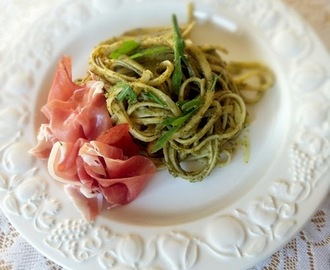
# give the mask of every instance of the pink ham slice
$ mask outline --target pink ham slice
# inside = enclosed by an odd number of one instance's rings
[[[39,130],[38,144],[29,152],[40,158],[48,158],[52,146],[56,141],[75,142],[80,138],[84,138],[88,140],[94,140],[103,132],[113,126],[108,112],[103,92],[103,82],[99,81],[90,81],[84,86],[77,85],[72,82],[71,65],[71,60],[67,57],[63,57],[59,63],[48,97],[48,102],[41,109],[47,118],[49,123],[41,125],[45,127]]]
[[[38,143],[34,148],[30,149],[30,153],[41,159],[46,159],[48,158],[50,153],[53,146],[58,140],[53,133],[48,122],[46,125],[45,123],[40,126],[37,138],[38,142]]]
[[[113,148],[120,149],[97,141],[93,141],[89,143],[85,143],[80,149],[79,155],[82,159],[84,168],[86,172],[93,180],[97,187],[104,196],[110,206],[122,205],[127,204],[134,200],[142,191],[156,170],[155,165],[148,159],[142,156],[133,156],[127,159],[119,159],[115,156],[113,159],[112,154],[114,153]],[[115,153],[116,156],[119,153]]]
[[[55,136],[61,141],[75,141],[79,138],[85,138],[89,140],[92,140],[99,136],[100,133],[112,126],[111,119],[108,112],[103,92],[103,82],[97,81],[89,81],[86,86],[75,91],[69,100],[64,101],[62,100],[50,100],[42,109],[42,111],[49,120],[49,124]]]
[[[139,148],[134,142],[129,132],[129,124],[124,124],[113,126],[107,109],[103,91],[103,82],[97,81],[89,81],[85,86],[79,86],[72,82],[71,61],[69,57],[63,57],[59,63],[46,105],[41,109],[49,121],[41,125],[38,136],[38,144],[29,152],[40,158],[48,159],[48,171],[54,179],[65,184],[65,191],[78,209],[87,220],[95,219],[99,212],[103,202],[107,203],[109,208],[129,203],[135,199],[142,191],[156,171],[155,165],[147,158],[137,155]]]
[[[63,143],[57,142],[52,149],[48,162],[48,170],[53,178],[70,186],[70,197],[75,203],[76,207],[80,207],[79,211],[84,213],[85,218],[95,218],[100,210],[96,205],[100,205],[98,195],[101,193],[107,202],[110,208],[115,206],[128,204],[136,198],[143,190],[156,170],[155,165],[148,159],[142,156],[135,155],[127,158],[120,148],[97,141],[86,141],[81,139],[74,143]]]
[[[68,196],[72,201],[75,207],[81,214],[86,220],[93,220],[96,218],[102,207],[103,201],[103,197],[101,193],[99,193],[94,196],[90,198],[86,198],[84,195],[77,187],[69,185],[64,185],[64,189]]]
[[[75,91],[76,90],[81,88],[81,87],[75,84],[72,80],[72,69],[71,58],[67,56],[63,56],[59,62],[57,68],[48,96],[48,102],[54,100],[59,100],[66,101],[70,99]]]

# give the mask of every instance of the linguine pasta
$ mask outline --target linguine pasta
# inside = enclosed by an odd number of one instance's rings
[[[144,28],[133,30],[105,41],[95,47],[91,53],[88,74],[82,79],[83,83],[95,77],[104,82],[108,111],[117,124],[129,123],[131,136],[143,147],[145,155],[154,161],[159,168],[167,167],[172,176],[181,177],[193,182],[203,180],[218,165],[224,165],[230,162],[234,150],[233,141],[241,132],[247,124],[247,114],[246,103],[257,103],[274,82],[273,74],[267,67],[259,63],[225,62],[219,54],[227,52],[222,47],[215,45],[196,45],[189,37],[195,23],[191,12],[187,24],[179,26],[175,16],[172,17],[172,27]]]

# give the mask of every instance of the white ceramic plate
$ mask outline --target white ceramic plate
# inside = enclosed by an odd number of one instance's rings
[[[129,29],[143,26],[170,25],[170,15],[175,12],[183,23],[186,19],[186,1],[125,1],[87,0],[75,1],[63,0],[56,3],[37,21],[32,29],[25,29],[25,35],[0,59],[6,68],[1,76],[2,83],[0,117],[0,156],[1,160],[0,193],[2,210],[21,234],[42,253],[67,268],[80,269],[243,269],[253,265],[274,252],[290,239],[312,215],[329,190],[330,128],[329,92],[330,84],[329,56],[309,27],[279,1],[241,0],[196,1],[196,16],[199,21],[192,38],[199,43],[219,43],[229,50],[228,59],[245,60],[259,60],[270,66],[276,74],[276,84],[258,105],[249,110],[254,120],[249,129],[251,144],[251,156],[248,164],[244,164],[242,154],[238,153],[227,167],[217,169],[201,183],[191,184],[183,180],[172,178],[166,171],[158,173],[140,197],[130,205],[103,212],[95,222],[89,223],[83,221],[63,192],[61,186],[53,181],[48,174],[44,163],[33,158],[27,152],[36,142],[36,131],[42,120],[39,109],[45,102],[57,62],[63,53],[72,57],[74,78],[85,74],[90,49],[103,40]]]

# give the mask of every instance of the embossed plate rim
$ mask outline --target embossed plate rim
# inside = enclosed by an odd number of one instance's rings
[[[210,257],[208,268],[214,267],[220,262],[228,268],[237,269],[256,262],[274,250],[269,247],[282,245],[308,218],[301,213],[301,208],[313,205],[313,209],[320,204],[329,188],[323,173],[328,173],[329,152],[328,127],[325,122],[329,119],[327,112],[328,107],[322,108],[322,99],[330,99],[325,90],[329,85],[329,69],[323,66],[327,59],[321,45],[309,28],[279,2],[255,0],[247,4],[242,0],[228,1],[203,1],[208,5],[214,5],[218,8],[232,8],[238,13],[244,14],[263,30],[278,54],[295,68],[288,73],[288,80],[302,96],[297,99],[304,105],[299,105],[294,94],[292,103],[299,112],[298,136],[290,146],[293,175],[289,181],[282,179],[273,180],[264,195],[259,189],[253,189],[242,201],[251,202],[248,207],[242,207],[241,201],[222,212],[181,226],[158,227],[152,226],[148,230],[134,229],[130,225],[116,224],[115,230],[103,223],[88,224],[80,220],[76,214],[73,219],[61,220],[61,216],[68,217],[71,213],[66,209],[61,209],[61,204],[53,199],[53,195],[61,189],[55,184],[50,191],[35,167],[36,162],[19,155],[29,147],[24,140],[24,122],[30,117],[29,99],[25,91],[35,84],[36,78],[25,68],[19,65],[19,72],[10,80],[5,81],[5,97],[2,105],[19,97],[24,100],[17,106],[4,106],[1,112],[1,125],[7,129],[0,137],[2,144],[0,150],[2,163],[1,168],[0,191],[3,196],[1,205],[6,215],[24,236],[42,252],[60,264],[73,267],[78,265],[87,269],[92,265],[104,268],[120,266],[144,268],[153,266],[191,269],[200,267]],[[50,20],[45,27],[53,27],[55,37],[47,36],[47,31],[41,31],[38,37],[38,30],[46,30],[42,27],[32,32],[40,43],[34,45],[44,54],[42,59],[31,49],[28,55],[31,59],[30,66],[35,70],[47,67],[47,60],[52,59],[54,40],[64,34],[72,34],[85,20],[103,12],[110,6],[117,10],[128,4],[132,1],[115,1],[109,2],[98,0],[90,2],[82,0],[77,2],[61,1],[51,14],[66,19],[60,28]],[[21,224],[30,221],[37,230],[32,239]],[[160,5],[161,1],[136,1],[136,3],[145,3],[152,2]],[[205,231],[199,232],[201,222],[209,224],[201,227]],[[72,11],[67,18],[67,6],[71,7]],[[317,115],[303,112],[312,110],[317,111]],[[308,170],[301,172],[302,164],[305,164]],[[306,75],[310,76],[308,81],[301,79]],[[314,171],[321,167],[325,172]],[[5,61],[13,56],[11,51]],[[283,46],[282,40],[286,40],[287,45]],[[219,228],[227,229],[225,234]],[[292,26],[291,21],[299,23]]]

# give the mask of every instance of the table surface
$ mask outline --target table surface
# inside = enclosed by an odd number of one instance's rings
[[[272,255],[249,270],[288,270],[319,269],[323,270],[330,269],[330,193],[321,206],[316,211],[314,215],[308,223],[283,247]],[[0,269],[8,270],[15,269],[33,269],[58,270],[63,268],[42,255],[26,242],[19,234],[6,218],[0,209]],[[297,11],[314,29],[326,47],[330,52],[330,0],[282,0]],[[0,7],[8,1],[0,0]]]

